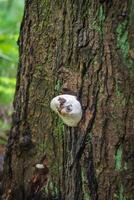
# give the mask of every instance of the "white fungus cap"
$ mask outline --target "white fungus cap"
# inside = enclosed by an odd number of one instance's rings
[[[36,164],[36,166],[35,167],[39,169],[44,169],[44,165],[42,164]]]
[[[70,126],[71,127],[76,127],[80,120],[81,120],[82,116],[82,108],[80,103],[77,99],[77,97],[73,95],[63,94],[64,95],[60,95],[55,97],[51,100],[50,106],[53,111],[56,112],[66,125]],[[69,109],[71,110],[68,110]]]

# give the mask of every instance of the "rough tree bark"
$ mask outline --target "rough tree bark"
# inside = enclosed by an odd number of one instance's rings
[[[19,42],[20,58],[17,76],[17,83],[14,104],[13,122],[7,147],[4,170],[3,187],[3,199],[10,200],[41,199],[87,200],[89,199],[96,200],[132,200],[134,196],[134,137],[133,133],[134,129],[133,123],[134,115],[134,65],[134,0],[123,1],[117,0],[61,0],[54,1],[46,0],[26,0],[24,16],[21,26]],[[61,93],[68,93],[75,94],[82,104],[83,110],[83,118],[77,128],[70,128],[63,125],[62,121],[51,112],[49,106],[50,100],[56,95]],[[44,157],[47,158],[46,165],[49,172],[47,183],[41,183],[44,189],[40,189],[36,185],[33,193],[32,187],[35,167],[35,163],[40,163]]]

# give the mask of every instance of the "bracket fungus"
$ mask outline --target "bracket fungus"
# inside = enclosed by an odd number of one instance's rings
[[[71,127],[76,127],[80,121],[82,117],[82,108],[80,102],[78,101],[76,96],[65,94],[54,97],[51,101],[50,106],[53,111],[58,114],[61,119],[62,119],[65,124]]]

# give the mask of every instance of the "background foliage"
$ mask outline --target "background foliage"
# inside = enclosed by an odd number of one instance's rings
[[[18,61],[18,49],[17,42],[19,33],[20,23],[22,18],[23,12],[24,0],[0,0],[0,53],[0,143],[3,143],[2,144],[6,142],[6,137],[5,133],[7,133],[10,127],[11,116],[12,110],[12,103],[14,94],[16,79],[16,72]]]

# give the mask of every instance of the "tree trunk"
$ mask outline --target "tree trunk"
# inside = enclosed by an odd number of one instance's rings
[[[17,76],[17,83],[14,104],[13,122],[9,138],[5,160],[3,184],[3,199],[10,200],[41,199],[86,200],[132,200],[134,197],[134,137],[133,133],[134,105],[134,64],[134,4],[133,0],[128,1],[110,0],[97,1],[93,0],[55,1],[45,0],[26,0],[24,16],[21,26],[19,42],[20,52],[20,58]],[[82,105],[83,111],[83,117],[77,128],[69,128],[51,111],[49,105],[52,98],[61,93],[75,94],[78,98]],[[39,175],[42,181],[35,183],[35,178],[37,181],[38,171],[36,175],[35,164],[45,162],[46,170],[44,175]]]

